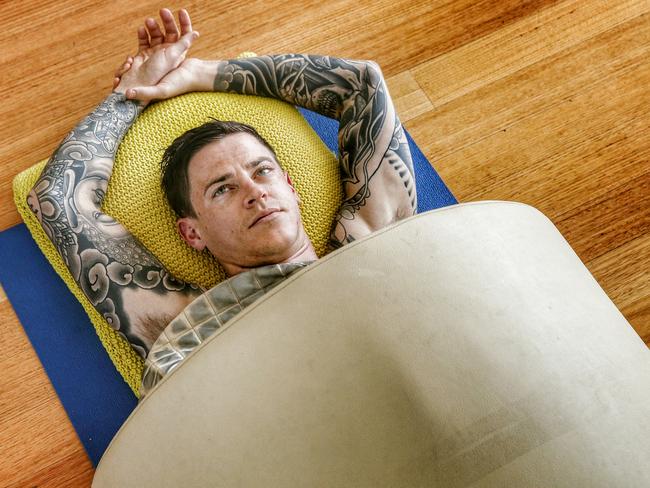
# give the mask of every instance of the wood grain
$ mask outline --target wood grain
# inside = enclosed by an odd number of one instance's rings
[[[417,67],[414,71],[423,88],[432,98],[434,105],[438,106],[554,55],[579,43],[647,12],[649,8],[648,2],[643,0],[632,0],[617,2],[605,2],[598,0],[574,0],[564,2],[531,15],[522,21],[509,25]]]
[[[551,218],[643,340],[650,345],[650,138],[646,135],[650,122],[650,0],[378,0],[369,4],[350,0],[289,2],[255,0],[246,2],[234,1],[226,4],[186,3],[201,34],[193,54],[204,58],[229,57],[246,50],[260,53],[311,52],[379,61],[401,117],[413,137],[460,201],[483,199],[513,199],[534,205]],[[20,222],[10,195],[13,175],[48,156],[73,125],[106,95],[110,87],[112,70],[135,46],[135,27],[146,16],[155,14],[160,5],[154,1],[116,2],[26,0],[22,2],[4,2],[7,12],[2,37],[0,81],[4,89],[0,131],[0,231]],[[0,339],[5,352],[0,359],[0,485],[5,486],[88,486],[93,470],[6,298],[0,290]]]
[[[433,108],[431,102],[424,91],[423,91],[410,71],[406,71],[398,75],[386,79],[390,95],[393,100],[401,121],[404,123],[420,115],[428,112]]]
[[[591,261],[586,263],[593,275],[631,324],[644,342],[650,347],[650,305],[648,300],[647,293],[639,293],[639,290],[647,290],[650,279],[650,268],[648,264],[650,260],[650,233],[629,241]]]

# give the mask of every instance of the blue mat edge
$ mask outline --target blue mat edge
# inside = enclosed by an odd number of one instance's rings
[[[138,400],[112,363],[83,308],[48,262],[31,236],[25,224],[20,224],[0,233],[0,280],[7,296],[86,451],[95,467],[111,439],[136,405]],[[34,277],[38,277],[38,296],[31,292],[34,288]]]
[[[114,435],[137,404],[137,399],[112,364],[83,308],[46,260],[23,223],[0,232],[0,281],[70,420],[95,467]],[[457,203],[454,197],[407,132],[415,169],[419,212]],[[338,122],[305,109],[298,109],[332,152],[337,153]],[[38,299],[32,292],[35,275],[39,278]]]

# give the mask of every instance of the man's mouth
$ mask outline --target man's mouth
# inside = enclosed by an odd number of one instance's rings
[[[281,211],[278,209],[268,209],[259,213],[255,218],[249,227],[249,229],[255,226],[256,224],[270,220],[274,218],[274,214],[278,213]]]

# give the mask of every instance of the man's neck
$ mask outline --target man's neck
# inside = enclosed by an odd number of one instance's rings
[[[313,261],[319,259],[310,240],[305,238],[305,242],[297,251],[287,258],[276,261],[262,262],[257,265],[248,267],[239,265],[234,263],[221,263],[228,276],[233,276],[240,273],[266,265],[298,262]]]

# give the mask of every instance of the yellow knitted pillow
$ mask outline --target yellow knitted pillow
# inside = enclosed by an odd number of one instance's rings
[[[110,180],[103,210],[125,225],[144,245],[154,253],[172,274],[183,280],[210,288],[224,278],[223,271],[210,254],[193,250],[182,241],[175,228],[175,217],[160,188],[160,159],[167,146],[180,134],[207,121],[211,117],[221,120],[233,120],[252,125],[273,147],[283,168],[288,171],[302,200],[301,209],[305,228],[319,256],[325,254],[327,241],[334,216],[341,203],[342,195],[338,165],[334,156],[295,108],[278,100],[219,93],[191,93],[149,106],[129,130],[119,148],[113,175]],[[35,240],[57,272],[82,304],[116,367],[134,392],[138,391],[142,370],[142,361],[125,339],[112,329],[85,297],[70,275],[61,258],[26,203],[26,196],[42,171],[44,160],[16,176],[14,180],[14,197],[18,210]]]

